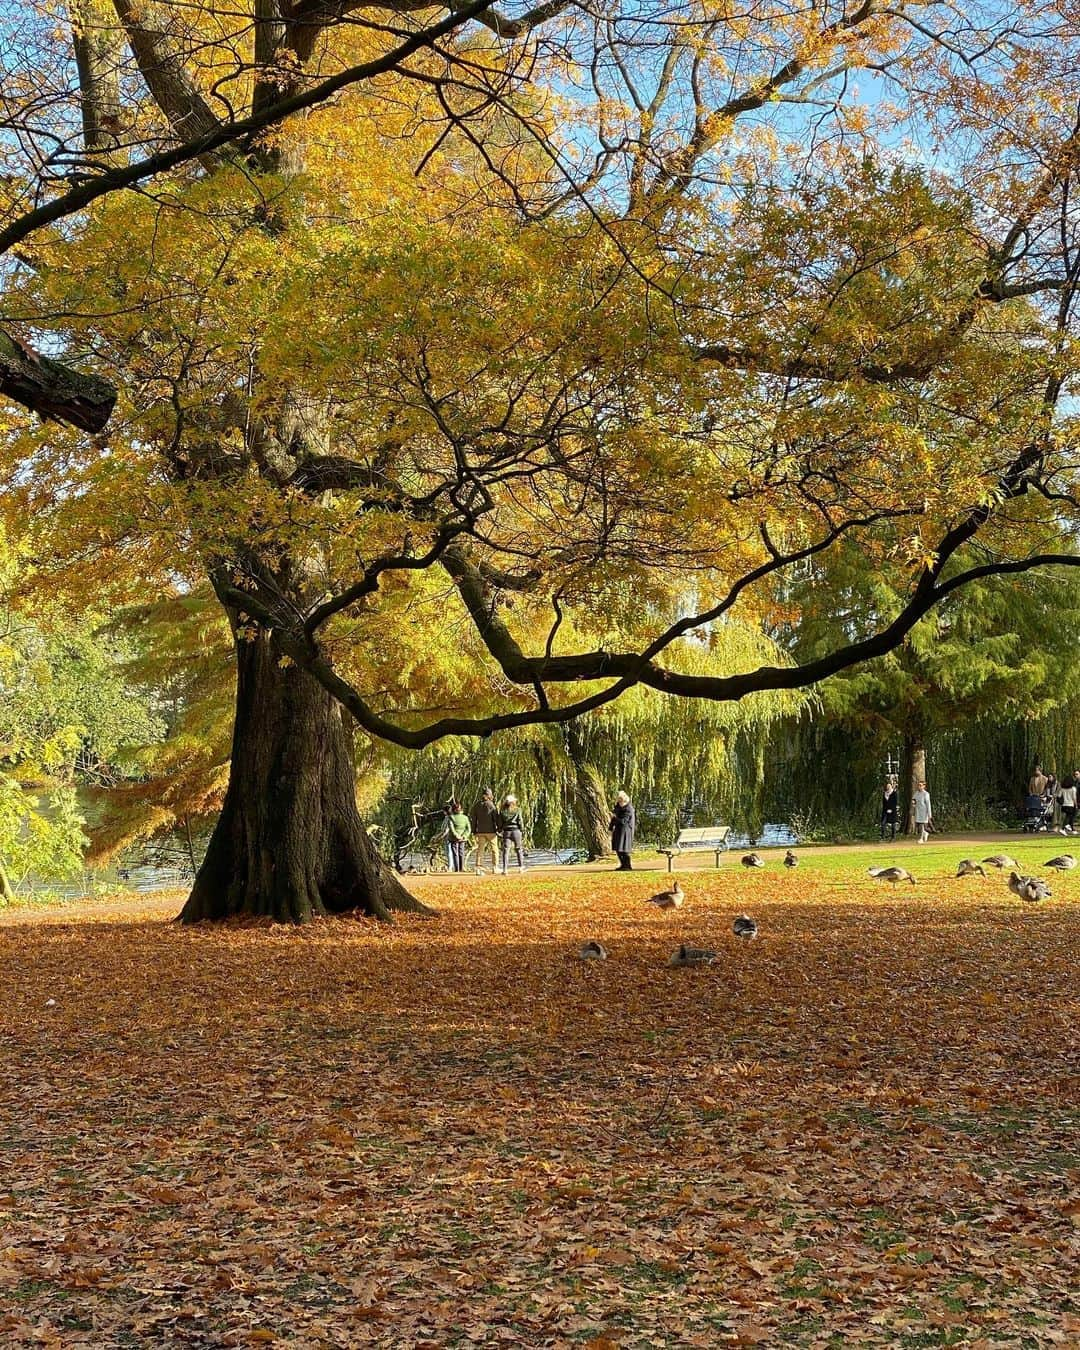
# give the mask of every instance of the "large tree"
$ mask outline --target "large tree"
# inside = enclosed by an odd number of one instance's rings
[[[359,905],[379,915],[414,902],[380,867],[358,818],[353,789],[352,727],[401,747],[579,717],[640,684],[668,694],[732,700],[757,690],[800,688],[894,648],[935,605],[971,580],[1077,561],[1060,534],[1076,527],[1076,469],[1068,404],[1076,259],[1072,202],[1076,38],[1053,5],[987,6],[938,31],[934,4],[823,8],[753,2],[737,20],[705,7],[596,13],[553,3],[512,18],[477,8],[408,33],[403,9],[315,3],[166,7],[94,2],[75,6],[75,65],[52,64],[26,39],[30,74],[10,178],[21,217],[0,240],[20,250],[2,315],[88,354],[120,395],[109,440],[11,426],[12,506],[31,511],[42,550],[85,587],[211,582],[234,631],[238,676],[230,787],[186,919],[256,911],[294,920]],[[797,665],[768,664],[722,676],[684,671],[669,653],[734,612],[756,619],[787,599],[784,577],[848,540],[868,571],[884,565],[882,522],[893,523],[900,604],[888,619]],[[933,170],[898,141],[903,125],[950,148]],[[873,98],[857,97],[858,72],[872,72]],[[78,181],[58,188],[57,162]],[[117,191],[150,180],[154,194]]]

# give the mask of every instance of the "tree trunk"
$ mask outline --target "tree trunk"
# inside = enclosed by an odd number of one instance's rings
[[[904,763],[907,768],[908,793],[906,803],[900,802],[905,814],[904,832],[909,835],[915,832],[913,797],[919,783],[926,780],[926,751],[924,739],[920,732],[905,737],[903,755]]]
[[[254,638],[237,638],[237,694],[229,788],[208,849],[180,918],[188,923],[242,914],[267,916],[282,922],[304,923],[319,915],[356,910],[387,920],[391,910],[432,912],[410,895],[383,862],[362,824],[356,805],[352,729],[347,713],[309,676],[291,664],[282,665],[265,630],[257,630]]]
[[[0,861],[0,905],[5,907],[14,902],[15,895],[9,879],[7,871],[2,861]]]
[[[611,856],[610,820],[611,815],[602,778],[595,765],[590,762],[583,738],[574,722],[565,725],[565,744],[572,771],[571,804],[574,817],[584,836],[589,859],[594,860]]]

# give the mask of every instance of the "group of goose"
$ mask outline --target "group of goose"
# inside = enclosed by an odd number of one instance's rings
[[[718,952],[713,949],[693,947],[683,943],[670,956],[668,964],[673,967],[684,967],[710,965],[718,958]],[[681,908],[685,899],[685,892],[676,878],[669,888],[648,898],[646,902],[664,911]],[[756,939],[758,932],[757,922],[749,915],[743,914],[736,917],[732,925],[732,932],[738,938],[744,940]],[[601,942],[593,940],[583,944],[578,953],[580,960],[607,960],[608,952]]]
[[[1010,871],[1009,890],[1023,901],[1035,902],[1052,897],[1050,889],[1044,879],[1020,874],[1017,861],[1006,854],[995,854],[981,860],[963,859],[958,864],[956,874],[957,878],[976,875],[986,877],[985,867]],[[718,958],[717,950],[680,945],[670,956],[668,964],[673,967],[710,965]],[[663,911],[679,909],[684,904],[685,892],[676,877],[667,889],[648,898],[646,902]],[[869,867],[869,876],[895,885],[905,881],[915,886],[916,877],[902,866]],[[734,919],[731,929],[737,938],[746,940],[758,937],[758,924],[751,916],[743,914]],[[578,954],[582,961],[607,960],[609,951],[598,940],[592,940],[583,944]],[[1062,871],[1072,870],[1078,866],[1078,859],[1070,854],[1063,854],[1046,861],[1045,867]],[[755,852],[741,857],[742,865],[749,868],[765,867],[765,861]],[[790,848],[783,859],[783,865],[790,869],[798,866],[799,860]]]
[[[1004,853],[987,856],[979,862],[972,859],[963,859],[957,865],[956,878],[977,875],[986,877],[985,867],[989,866],[1000,871],[1010,870],[1009,890],[1020,899],[1029,902],[1037,902],[1051,897],[1050,887],[1043,878],[1020,874],[1017,861]],[[877,879],[895,884],[906,881],[915,886],[917,880],[907,869],[897,866],[868,868],[869,874]],[[1062,854],[1047,861],[1043,866],[1060,871],[1072,870],[1078,866],[1078,859],[1070,854]]]
[[[765,861],[756,851],[742,856],[740,860],[742,865],[747,868],[761,868],[767,866]],[[791,869],[799,866],[799,860],[797,856],[792,850],[788,849],[782,861],[785,867]]]

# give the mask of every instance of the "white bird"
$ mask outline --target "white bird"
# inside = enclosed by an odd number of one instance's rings
[[[1062,854],[1046,862],[1043,866],[1060,870],[1071,870],[1077,867],[1078,863],[1076,857],[1070,854]]]
[[[986,873],[982,865],[970,859],[964,859],[957,864],[956,878],[973,875],[979,875],[985,877]]]
[[[797,856],[790,848],[786,853],[783,862],[784,866],[788,868],[796,868],[799,864],[799,860]]]
[[[646,902],[656,906],[662,910],[676,909],[682,906],[686,894],[682,889],[679,882],[675,880],[669,889],[650,897]]]
[[[598,960],[602,961],[607,959],[608,953],[605,947],[598,940],[590,940],[582,945],[578,954],[580,959],[584,961],[594,960]]]
[[[751,868],[758,868],[766,866],[765,862],[755,851],[741,857],[741,862],[744,867]]]
[[[997,855],[992,855],[981,860],[985,864],[990,865],[1000,870],[1009,869],[1016,869],[1019,865],[1014,859],[1007,855],[999,854]]]
[[[1037,902],[1051,897],[1051,892],[1047,883],[1040,878],[1020,875],[1014,871],[1010,876],[1009,889],[1022,900],[1029,902]]]
[[[907,879],[913,886],[917,883],[915,877],[904,868],[896,866],[869,868],[868,872],[872,877],[889,882],[894,885]]]
[[[755,920],[747,915],[740,915],[733,921],[732,930],[737,937],[747,939],[755,939],[758,935],[758,926]]]
[[[685,967],[703,965],[710,965],[717,959],[717,952],[713,950],[690,947],[682,943],[679,948],[670,956],[668,964],[672,967]]]

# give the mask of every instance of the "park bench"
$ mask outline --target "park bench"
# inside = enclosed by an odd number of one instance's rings
[[[715,866],[720,867],[720,855],[729,848],[728,839],[731,832],[731,826],[715,825],[710,827],[682,829],[673,845],[659,849],[658,852],[667,856],[669,872],[673,870],[673,858],[683,852],[713,850],[715,855]]]

